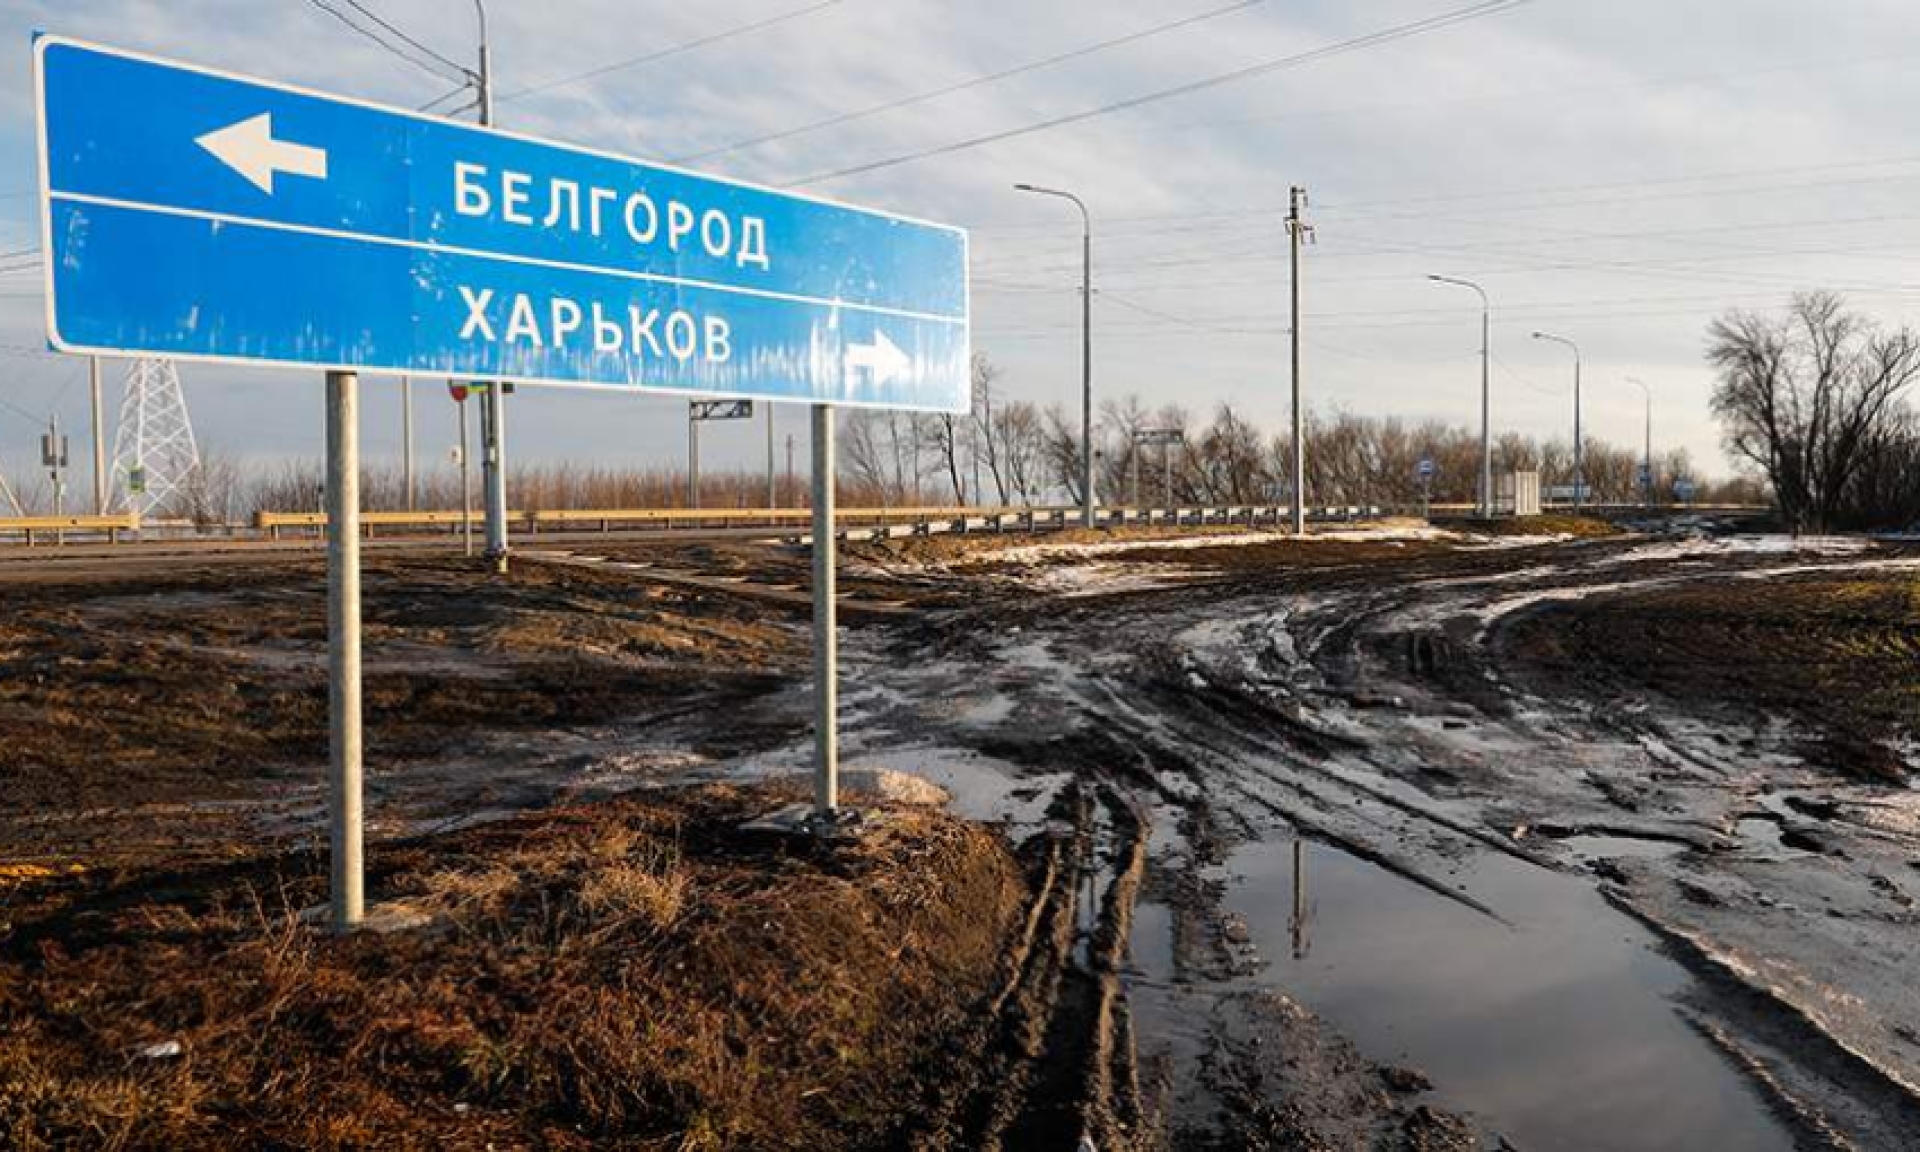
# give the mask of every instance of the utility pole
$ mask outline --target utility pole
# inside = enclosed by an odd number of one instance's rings
[[[790,496],[795,490],[795,464],[794,460],[795,444],[795,438],[791,433],[786,436],[786,490]]]
[[[1302,210],[1308,203],[1307,191],[1298,185],[1291,187],[1287,227],[1290,243],[1291,271],[1290,331],[1291,347],[1293,489],[1292,510],[1293,530],[1296,535],[1304,535],[1306,529],[1305,446],[1301,370],[1301,307],[1300,252],[1303,239],[1310,239],[1313,229],[1302,219]]]
[[[1480,285],[1472,281],[1439,275],[1429,275],[1428,279],[1434,282],[1470,288],[1479,295],[1482,303],[1482,331],[1481,352],[1482,382],[1481,397],[1482,401],[1481,468],[1479,499],[1479,516],[1490,519],[1494,514],[1494,499],[1492,471],[1492,447],[1490,425],[1490,304],[1486,293]]]
[[[1093,446],[1092,442],[1093,416],[1091,345],[1091,217],[1086,204],[1073,193],[1022,183],[1015,185],[1016,190],[1066,199],[1075,204],[1083,218],[1082,351],[1083,415],[1082,442],[1083,526],[1091,530],[1096,524],[1096,499],[1094,489]]]
[[[1574,402],[1573,429],[1573,502],[1576,512],[1584,506],[1584,462],[1582,436],[1581,355],[1578,344],[1567,338],[1535,330],[1533,338],[1560,344],[1570,349],[1574,358],[1573,396]]]
[[[49,416],[48,431],[43,438],[43,464],[48,468],[52,488],[53,512],[56,517],[64,516],[64,473],[69,461],[66,441],[59,429],[58,416],[56,412]],[[56,542],[63,542],[63,531],[56,529]]]
[[[1644,444],[1641,480],[1642,504],[1651,509],[1653,502],[1653,489],[1654,479],[1651,453],[1652,427],[1651,404],[1652,393],[1650,387],[1643,381],[1634,377],[1627,377],[1628,382],[1634,384],[1643,391],[1645,403],[1644,420]]]
[[[485,385],[481,395],[482,461],[486,511],[486,550],[501,575],[507,572],[509,549],[507,522],[504,383],[492,380]],[[474,0],[478,21],[478,71],[472,76],[477,86],[479,123],[485,127],[494,124],[494,99],[491,81],[491,61],[487,13],[483,0]]]
[[[404,497],[406,509],[411,512],[417,510],[416,490],[416,475],[414,451],[411,375],[403,375],[401,381]]]
[[[776,441],[774,405],[771,401],[763,401],[766,413],[766,492],[767,508],[772,509],[778,507],[778,496],[776,488]]]
[[[89,378],[91,402],[91,424],[94,510],[96,515],[103,515],[107,512],[106,455],[104,440],[104,424],[101,367],[98,356],[89,356]]]

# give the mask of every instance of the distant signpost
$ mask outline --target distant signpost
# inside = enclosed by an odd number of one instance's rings
[[[1422,488],[1423,518],[1431,519],[1431,488],[1433,479],[1437,472],[1437,467],[1432,457],[1422,457],[1416,466],[1416,474]]]
[[[361,920],[358,372],[371,372],[802,402],[813,405],[816,811],[837,811],[832,405],[961,412],[969,405],[970,329],[966,233],[957,229],[47,35],[34,44],[48,340],[62,352],[150,356],[326,369],[327,395],[333,920],[343,930]]]

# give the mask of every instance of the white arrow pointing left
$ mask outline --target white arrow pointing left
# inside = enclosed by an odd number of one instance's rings
[[[263,113],[196,138],[198,144],[268,195],[275,192],[275,174],[279,172],[323,180],[327,177],[328,157],[324,149],[273,139],[272,113]]]

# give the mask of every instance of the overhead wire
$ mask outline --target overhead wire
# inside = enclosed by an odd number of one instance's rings
[[[852,111],[837,114],[810,122],[673,158],[672,163],[692,163],[855,122],[1027,74],[1233,14],[1258,5],[1266,0],[1238,0],[1232,3],[1029,62]]]
[[[395,56],[432,75],[445,79],[457,79],[467,74],[464,68],[454,64],[454,72],[450,74],[433,60],[394,43],[376,31],[352,19],[349,15],[326,0],[308,0],[309,4],[330,16],[346,27]]]
[[[466,95],[475,91],[475,85],[471,82],[464,82],[459,85],[428,102],[416,107],[415,111],[426,113],[434,112],[447,102],[461,96]],[[449,111],[448,115],[455,114]]]
[[[821,0],[815,3],[756,21],[732,27],[671,46],[592,68],[573,74],[533,84],[498,96],[501,101],[514,101],[651,63],[801,18],[842,4],[846,0]]]
[[[360,0],[343,0],[351,7],[397,38],[433,59],[463,74],[474,75],[467,66],[451,59],[407,33],[379,15]]]
[[[1425,34],[1470,21],[1501,14],[1528,4],[1533,0],[1485,0],[1481,2],[1326,45],[1090,108],[929,148],[820,173],[790,182],[790,187],[803,187],[897,166],[1022,137],[1175,98]]]

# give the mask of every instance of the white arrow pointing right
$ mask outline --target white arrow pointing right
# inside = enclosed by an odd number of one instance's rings
[[[274,139],[271,113],[263,113],[196,138],[196,143],[269,195],[274,194],[276,172],[324,180],[328,173],[328,155],[324,149]]]
[[[845,369],[850,377],[863,367],[869,371],[873,385],[881,385],[905,374],[912,364],[911,358],[890,340],[884,332],[876,328],[872,344],[848,344],[844,357]]]

